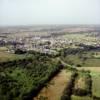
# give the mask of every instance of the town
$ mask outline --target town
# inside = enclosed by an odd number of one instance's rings
[[[77,28],[73,28],[73,29],[71,27],[70,31],[66,30],[68,31],[62,31],[58,28],[60,27],[56,27],[56,28],[50,31],[50,29],[46,29],[46,31],[40,32],[38,31],[40,31],[38,28],[37,32],[32,32],[25,30],[24,32],[20,32],[19,30],[19,32],[7,33],[1,33],[0,36],[0,47],[7,47],[6,52],[15,53],[13,52],[17,49],[19,49],[23,51],[27,51],[32,50],[43,53],[53,54],[57,54],[59,50],[61,50],[63,48],[82,48],[82,44],[84,45],[98,47],[96,48],[100,48],[100,34],[98,30],[88,31],[91,29],[89,28],[87,29],[81,33],[80,30],[83,31],[81,30],[85,28],[83,28],[77,31],[79,32],[75,33],[77,32],[70,32],[73,30],[73,31],[78,29]],[[63,30],[67,28],[64,25]]]

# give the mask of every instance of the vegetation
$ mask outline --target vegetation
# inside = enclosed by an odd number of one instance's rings
[[[74,72],[73,73],[70,80],[66,86],[65,90],[64,88],[63,94],[61,98],[61,100],[71,100],[71,97],[74,84],[75,78],[77,76],[77,72],[76,71]]]
[[[92,82],[91,77],[89,71],[76,71],[78,70],[74,71],[73,72],[72,76],[69,82],[69,84],[67,84],[65,89],[61,98],[61,100],[74,100],[73,98],[75,98],[75,100],[80,100],[83,98],[88,98],[85,100],[91,100],[90,96],[93,94],[91,94],[92,86]],[[81,97],[79,96],[82,96],[82,98]]]
[[[89,53],[87,49],[82,49],[76,48],[72,49],[74,48],[67,48],[60,51],[60,56],[63,61],[73,66],[80,67],[100,67],[100,57],[96,55],[100,55],[100,52],[97,50],[90,50]]]
[[[25,54],[27,52],[20,49],[16,49],[15,52],[15,54]]]
[[[73,94],[76,95],[81,96],[90,95],[91,97],[91,93],[92,81],[91,76],[89,71],[87,71],[81,70],[83,71],[79,71],[77,78],[75,80],[75,85],[73,90]]]
[[[27,57],[30,57],[32,55],[22,54],[23,55],[9,53],[7,52],[0,52],[0,62],[6,62],[15,60],[19,59],[17,60],[22,59],[23,59]]]
[[[33,56],[21,59],[14,60],[5,62],[1,62],[0,65],[0,96],[0,100],[20,100],[24,99],[24,100],[28,99],[32,99],[32,97],[36,95],[36,94],[50,79],[52,77],[60,70],[61,66],[60,62],[58,60],[48,57],[48,55],[44,55],[39,53],[37,53],[33,55]]]
[[[100,100],[100,72],[94,72],[92,71],[91,73],[93,82],[92,85],[92,93],[94,98],[99,98]]]
[[[92,97],[86,96],[78,96],[72,95],[71,98],[71,100],[93,100]]]
[[[81,68],[91,67],[93,68],[95,66],[99,68],[100,66],[100,52],[97,50],[93,50],[94,48],[91,50],[92,47],[88,47],[88,49],[85,45],[85,49],[74,48],[69,48],[63,49],[56,55],[52,55],[40,53],[32,51],[25,52],[18,50],[13,54],[6,52],[0,51],[0,96],[0,100],[29,100],[36,96],[39,91],[45,86],[47,85],[46,83],[54,76],[59,72],[61,68],[64,68],[72,72],[72,75],[70,79],[69,80],[68,84],[66,84],[66,88],[65,88],[61,97],[61,100],[71,100],[69,99],[76,100],[90,100],[94,99],[95,100],[99,100],[100,98],[100,90],[99,86],[100,80],[100,75],[98,71],[98,73],[93,71],[84,71],[86,70],[79,71],[76,69]],[[86,51],[88,50],[89,48],[90,52]]]

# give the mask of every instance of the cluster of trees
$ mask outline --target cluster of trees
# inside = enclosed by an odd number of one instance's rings
[[[73,55],[81,53],[85,50],[77,48],[76,48],[66,48],[60,51],[60,55],[66,57],[68,55],[72,54]]]
[[[19,59],[13,61],[3,62],[0,63],[0,94],[3,94],[1,95],[0,96],[0,100],[12,100],[16,99],[21,100],[29,100],[33,98],[39,91],[42,87],[46,85],[46,84],[53,76],[59,72],[62,67],[61,63],[60,62],[55,60],[51,57],[48,55],[37,53],[34,52],[32,57],[28,58],[21,59],[17,60]]]
[[[99,46],[87,45],[80,43],[82,44],[77,45],[84,48],[84,50],[100,50],[100,47]]]
[[[11,77],[5,73],[0,73],[0,100],[13,100],[13,98],[19,96],[20,92],[20,86],[17,81],[18,80],[15,80]]]
[[[27,52],[20,49],[16,49],[15,52],[15,54],[25,54]]]

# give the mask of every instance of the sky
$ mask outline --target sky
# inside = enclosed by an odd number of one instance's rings
[[[44,24],[100,24],[100,0],[0,0],[0,26],[18,25],[27,25]]]

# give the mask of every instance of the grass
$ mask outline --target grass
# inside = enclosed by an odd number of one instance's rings
[[[7,47],[0,47],[0,62],[12,61],[13,60],[25,58],[28,56],[28,57],[31,56],[26,54],[20,55],[8,52],[6,51],[8,50]]]
[[[13,61],[11,60],[21,59],[27,57],[27,55],[24,54],[22,55],[14,54],[6,52],[1,52],[0,50],[0,62]],[[29,56],[31,55],[28,55],[28,57]]]
[[[90,85],[91,79],[89,73],[90,72],[84,71],[79,71],[78,74],[77,78],[75,80],[74,92],[72,92],[76,95],[82,96],[85,95],[89,95],[91,90],[90,89]]]
[[[8,50],[7,47],[0,47],[0,51],[7,51]]]
[[[100,67],[82,67],[77,69],[81,70],[79,69],[90,70],[92,72],[90,73],[92,77],[92,95],[98,97],[100,97]]]
[[[84,55],[77,54],[75,55],[71,55],[71,54],[65,57],[64,60],[66,62],[73,65],[78,66],[76,65],[81,65],[83,67],[87,67],[85,66],[90,67],[96,67],[94,66],[99,67],[100,67],[100,59],[98,58],[93,57],[90,53],[88,53]],[[85,61],[84,58],[84,57],[86,57]],[[81,56],[81,57],[80,58],[80,56]]]
[[[93,82],[92,85],[92,90],[93,96],[100,97],[100,72],[91,72]]]
[[[76,41],[81,43],[85,42],[89,43],[93,43],[95,40],[96,42],[95,37],[87,36],[87,32],[86,34],[67,34],[63,36],[63,38],[67,38],[67,39]]]
[[[80,89],[78,88],[82,89],[86,89],[87,85],[86,87],[85,80],[85,78],[81,77],[79,78],[78,78],[77,82],[75,84],[75,89]]]
[[[66,73],[66,69],[65,69],[63,70],[59,73],[58,72],[58,76],[57,74],[48,84],[46,88],[45,86],[40,92],[36,98],[35,96],[35,100],[39,100],[38,97],[39,99],[42,95],[42,97],[47,97],[48,99],[46,100],[60,100],[60,98],[62,94],[64,89],[68,83],[70,81],[72,72],[68,70],[67,71]]]
[[[72,95],[71,98],[71,100],[93,100],[91,97],[87,96],[78,96]]]

